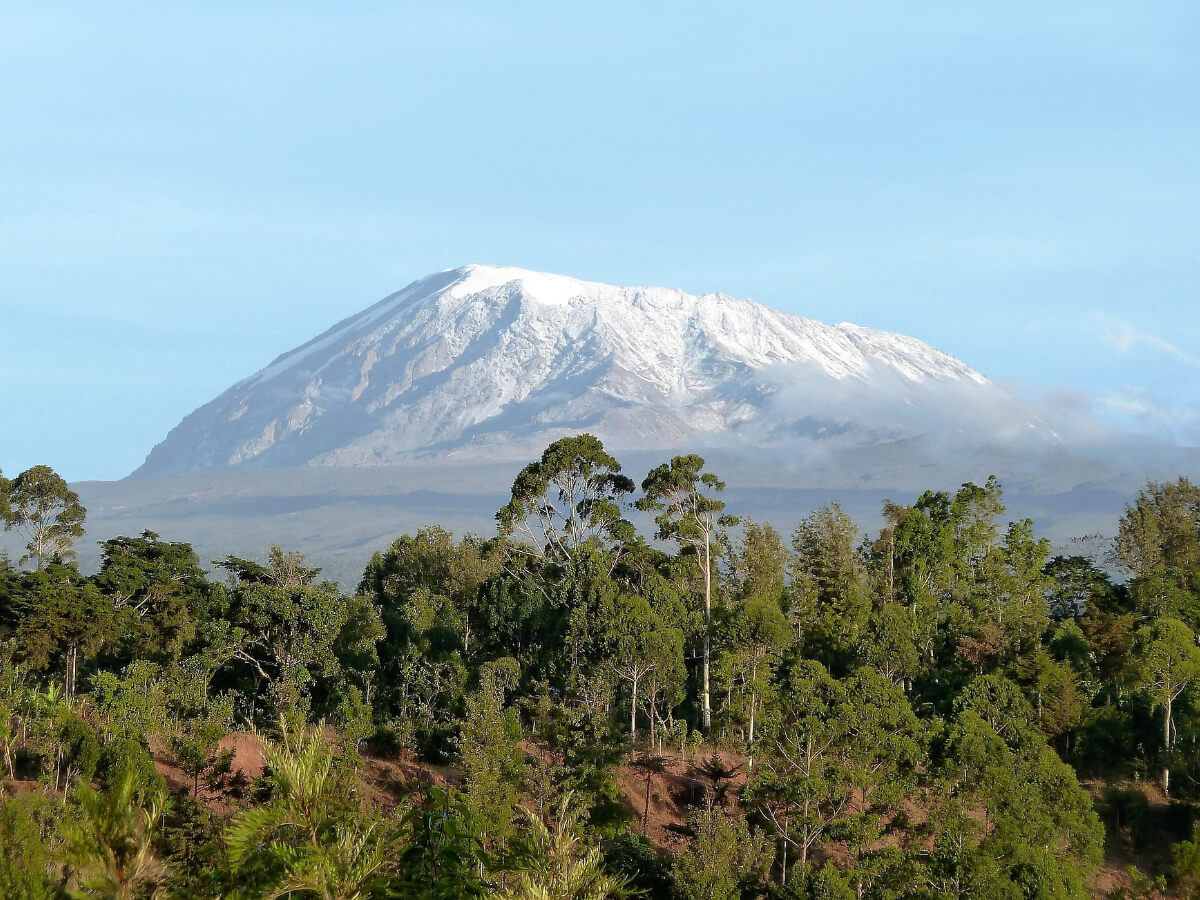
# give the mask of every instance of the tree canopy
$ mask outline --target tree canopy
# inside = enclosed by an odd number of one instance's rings
[[[98,571],[82,572],[72,556],[86,515],[71,489],[45,465],[0,482],[0,514],[28,545],[21,562],[0,561],[0,896],[25,897],[619,898],[1065,898],[1191,895],[1199,883],[1200,749],[1200,494],[1188,481],[1148,485],[1126,509],[1107,559],[1057,552],[1029,520],[1010,517],[995,477],[887,503],[878,522],[857,522],[835,501],[773,523],[738,518],[701,455],[677,454],[635,482],[595,436],[563,437],[517,473],[493,536],[457,535],[434,523],[380,544],[353,590],[323,579],[319,565],[284,547],[244,548],[209,565],[186,543],[150,531],[101,539]]]

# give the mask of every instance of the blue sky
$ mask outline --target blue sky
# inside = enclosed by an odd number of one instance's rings
[[[0,15],[0,375],[0,465],[7,475],[46,461],[71,479],[123,477],[183,415],[285,350],[425,273],[470,262],[505,263],[604,281],[733,293],[826,321],[846,320],[916,335],[999,379],[1072,392],[1101,411],[1193,443],[1200,439],[1200,56],[1200,8],[1194,3],[1092,3],[399,3],[9,4]]]

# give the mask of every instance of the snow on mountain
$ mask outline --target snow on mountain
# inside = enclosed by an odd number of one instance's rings
[[[806,452],[848,444],[871,445],[936,433],[970,440],[1055,438],[1043,422],[966,364],[914,339],[845,323],[832,326],[722,294],[695,296],[674,289],[618,287],[514,268],[472,265],[424,277],[286,354],[186,417],[150,454],[135,476],[160,476],[244,466],[373,465],[433,456],[488,459],[529,457],[557,436],[582,430],[595,432],[614,448],[645,449],[741,445],[757,451]]]

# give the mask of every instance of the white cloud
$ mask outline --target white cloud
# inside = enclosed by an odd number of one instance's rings
[[[1129,323],[1098,311],[1095,316],[1103,330],[1105,339],[1113,346],[1124,353],[1129,353],[1136,345],[1145,345],[1155,348],[1188,365],[1200,368],[1200,357],[1186,351],[1164,338],[1137,330],[1134,326]]]
[[[1129,388],[1098,397],[1099,410],[1120,427],[1133,428],[1151,434],[1167,436],[1179,445],[1193,447],[1200,446],[1200,411],[1193,405],[1144,388]]]

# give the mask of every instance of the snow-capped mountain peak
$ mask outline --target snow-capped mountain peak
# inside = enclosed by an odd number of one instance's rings
[[[846,323],[832,326],[722,294],[696,296],[663,287],[619,287],[511,267],[471,265],[424,277],[282,356],[188,416],[152,451],[137,475],[162,475],[248,465],[367,465],[438,454],[524,457],[563,433],[591,429],[615,447],[654,449],[743,441],[766,447],[801,440],[890,441],[926,427],[917,417],[884,410],[944,408],[948,392],[971,406],[998,402],[1004,395],[980,373],[917,340]]]

